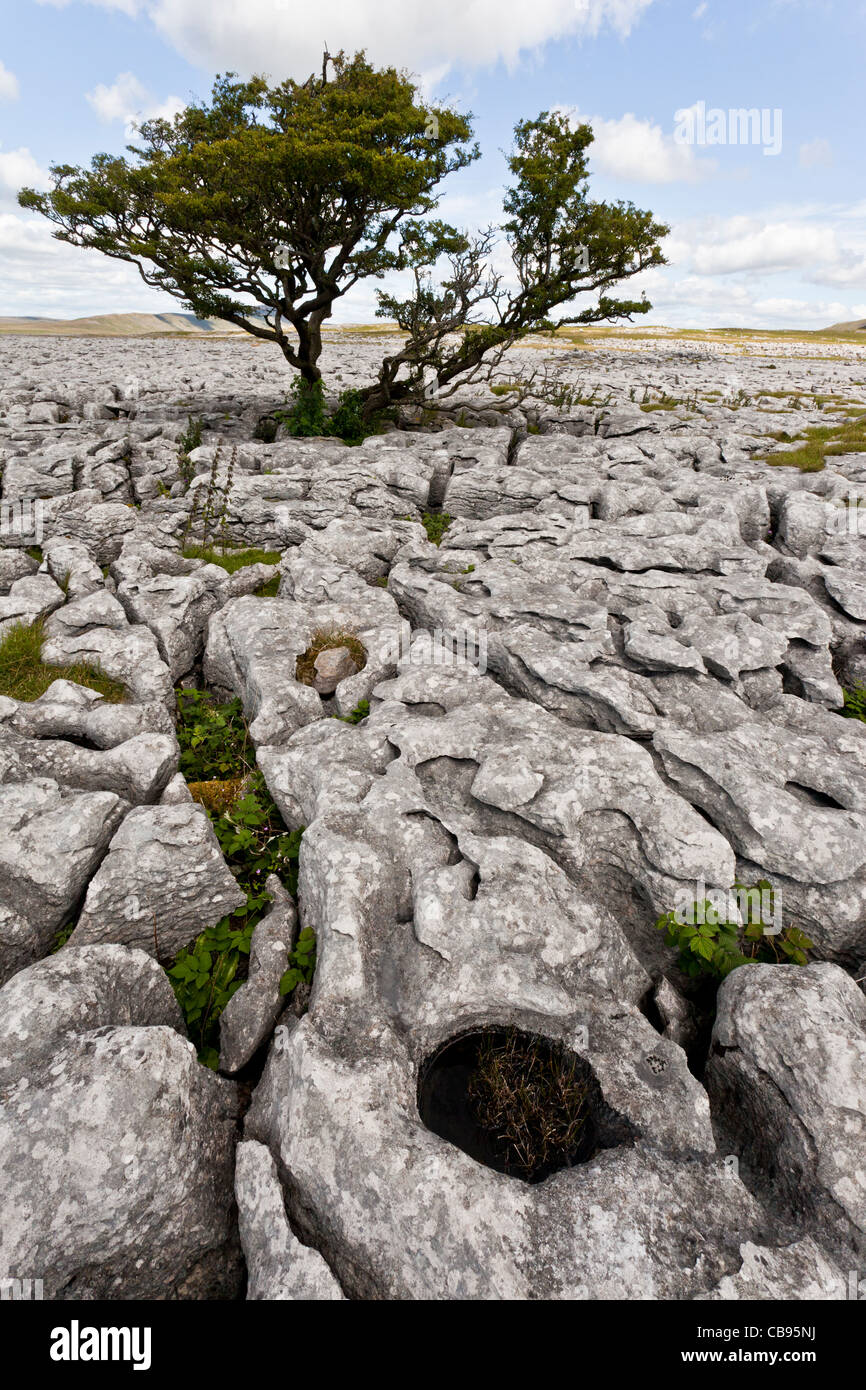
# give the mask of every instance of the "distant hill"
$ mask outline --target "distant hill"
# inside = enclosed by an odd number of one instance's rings
[[[73,319],[56,319],[27,316],[13,317],[0,317],[0,333],[10,333],[44,335],[97,336],[137,336],[184,333],[196,336],[209,333],[233,333],[243,331],[219,319],[203,320],[192,314],[176,313],[124,313],[92,316]]]
[[[861,331],[866,332],[866,320],[853,321],[834,324],[824,331],[829,332],[844,332]]]

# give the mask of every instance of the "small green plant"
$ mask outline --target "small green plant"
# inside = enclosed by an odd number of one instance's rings
[[[355,389],[347,389],[340,393],[338,405],[336,409],[327,421],[327,433],[343,440],[347,445],[354,446],[360,445],[366,437],[378,431],[381,415],[377,420],[376,424],[371,427],[363,418],[363,392]]]
[[[337,437],[350,446],[358,446],[369,436],[380,432],[384,421],[393,417],[393,412],[379,411],[366,418],[363,413],[364,392],[354,389],[346,389],[340,393],[336,409],[330,415],[327,410],[322,382],[309,383],[299,376],[291,387],[286,409],[275,411],[272,418],[276,425],[283,425],[290,436],[297,437]]]
[[[187,490],[194,475],[194,467],[190,460],[189,455],[202,444],[202,434],[204,423],[202,418],[194,419],[189,415],[186,428],[178,438],[178,465],[181,478]]]
[[[255,590],[255,595],[260,598],[277,597],[280,584],[280,575],[276,576],[259,587]]]
[[[426,531],[428,538],[434,545],[439,546],[445,533],[451,524],[452,518],[449,514],[442,512],[423,512],[421,521]]]
[[[844,716],[866,722],[866,686],[858,683],[853,689],[844,691],[844,707],[842,712]]]
[[[337,715],[332,717],[351,725],[355,725],[368,716],[370,711],[369,700],[363,698],[348,715],[344,716]]]
[[[55,680],[66,680],[98,691],[108,703],[122,703],[126,697],[126,691],[123,685],[87,663],[82,662],[58,666],[42,663],[41,652],[44,639],[44,622],[40,619],[30,625],[18,624],[9,629],[0,641],[0,695],[27,702],[39,699]]]
[[[253,771],[254,757],[240,698],[219,704],[209,693],[193,689],[180,688],[176,691],[178,708],[177,735],[181,750],[180,770],[188,782],[204,782],[242,777]]]
[[[222,445],[218,444],[214,452],[208,477],[200,519],[198,514],[201,488],[195,491],[183,536],[182,545],[186,548],[188,538],[197,520],[201,536],[200,546],[204,550],[209,550],[218,534],[221,549],[224,553],[229,549],[228,528],[228,519],[237,455],[237,446],[233,446],[222,482],[219,473]]]
[[[290,995],[299,983],[311,984],[316,966],[316,935],[312,928],[306,926],[300,932],[295,945],[289,955],[289,967],[281,978],[279,988],[280,996]]]
[[[293,896],[297,894],[297,869],[303,828],[288,832],[259,772],[254,772],[249,781],[249,791],[219,815],[210,814],[216,837],[232,873],[247,896],[244,907],[202,932],[192,945],[180,951],[167,972],[182,1010],[191,1039],[196,1043],[200,1062],[216,1070],[218,1064],[218,1020],[224,1008],[246,977],[253,930],[263,915],[271,898],[265,886],[268,875],[275,874]]]
[[[74,920],[64,924],[58,931],[53,940],[50,950],[50,955],[58,952],[67,942],[75,929],[76,923]]]
[[[310,384],[300,375],[291,386],[286,410],[275,412],[274,419],[280,424],[284,425],[288,434],[294,437],[318,437],[326,434],[326,413],[323,382],[320,380]]]
[[[276,874],[294,897],[297,890],[297,866],[302,830],[288,831],[260,773],[257,769],[250,777],[248,791],[227,811],[213,819],[215,832],[223,853],[236,879],[248,894],[247,912],[260,910],[268,900],[263,884],[270,873]]]
[[[814,943],[798,928],[791,926],[779,930],[775,922],[775,893],[769,881],[762,879],[750,887],[735,881],[722,906],[712,899],[695,900],[685,911],[668,911],[656,920],[656,928],[665,932],[667,945],[679,948],[678,967],[690,978],[709,977],[721,980],[737,967],[751,963],[785,963],[805,965]],[[745,901],[749,906],[746,923],[735,909]]]

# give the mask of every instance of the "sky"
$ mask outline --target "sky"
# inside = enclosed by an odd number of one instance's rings
[[[645,290],[654,307],[641,323],[687,327],[817,328],[866,316],[866,190],[863,179],[863,58],[866,51],[866,0],[315,0],[1,0],[4,21],[0,34],[0,314],[71,317],[97,313],[182,310],[178,301],[145,285],[134,267],[57,243],[46,220],[17,206],[20,186],[49,187],[51,163],[87,164],[96,152],[122,153],[137,118],[173,112],[207,96],[218,71],[302,78],[321,67],[322,51],[365,49],[371,61],[403,67],[418,75],[425,97],[471,111],[484,158],[446,182],[438,215],[468,230],[499,221],[514,121],[557,107],[592,125],[596,139],[589,150],[592,198],[629,200],[672,227],[663,247],[670,263],[631,280],[624,292],[630,298]],[[376,308],[373,287],[365,284],[338,302],[333,322],[371,322]],[[748,109],[758,113],[753,123],[736,117]]]

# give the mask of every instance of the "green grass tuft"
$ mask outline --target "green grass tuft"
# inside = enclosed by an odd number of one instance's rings
[[[256,564],[278,564],[282,558],[280,551],[268,551],[255,548],[228,550],[203,545],[189,544],[184,547],[182,556],[186,559],[200,559],[208,563],[218,565],[229,573],[233,573],[244,567]]]
[[[55,680],[66,680],[97,691],[110,703],[122,703],[126,697],[125,686],[86,663],[82,662],[61,666],[51,666],[42,662],[41,653],[44,637],[44,626],[41,619],[31,625],[17,624],[8,631],[0,643],[0,694],[20,701],[32,702],[42,696]]]
[[[795,466],[802,472],[814,472],[823,470],[827,458],[851,453],[866,452],[866,416],[850,417],[831,425],[806,428],[800,436],[804,441],[798,448],[764,456],[755,460],[778,466]]]

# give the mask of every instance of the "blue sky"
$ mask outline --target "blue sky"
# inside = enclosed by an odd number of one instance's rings
[[[6,0],[0,42],[0,314],[61,315],[179,308],[176,302],[147,288],[132,267],[57,244],[43,220],[19,210],[13,194],[22,183],[45,185],[51,162],[86,163],[97,150],[122,151],[127,121],[208,95],[215,71],[304,76],[320,65],[322,46],[366,49],[373,61],[397,63],[419,74],[431,99],[449,97],[473,112],[484,159],[448,183],[441,214],[469,228],[498,220],[505,168],[502,156],[516,118],[559,106],[592,123],[597,137],[591,150],[592,196],[630,199],[670,224],[669,265],[631,282],[628,292],[645,287],[654,307],[646,322],[684,326],[734,325],[799,328],[866,316],[866,192],[863,185],[863,56],[866,51],[865,0],[476,0],[319,0],[315,6],[283,0]],[[701,104],[724,143],[696,144],[676,138],[677,112]],[[766,110],[764,143],[733,142],[732,109]],[[370,321],[375,304],[371,288],[365,286],[342,302],[335,321]]]

